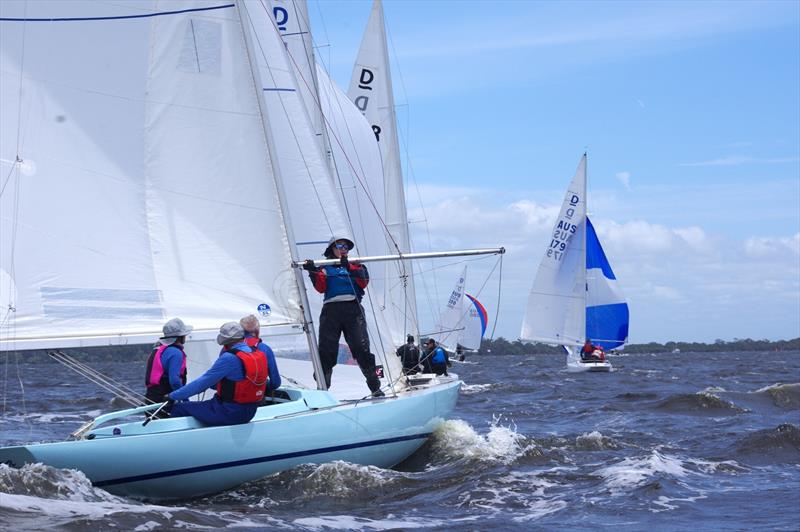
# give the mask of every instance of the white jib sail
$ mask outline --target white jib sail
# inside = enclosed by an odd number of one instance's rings
[[[202,331],[268,306],[272,323],[301,321],[297,290],[292,278],[288,243],[277,197],[240,22],[232,6],[210,1],[170,1],[168,10],[159,2],[110,3],[60,2],[2,2],[2,17],[48,18],[69,17],[80,19],[66,23],[36,22],[2,23],[0,158],[4,176],[11,176],[2,195],[0,276],[3,286],[3,348],[36,347],[51,340],[61,341],[61,346],[118,343],[128,335],[160,336],[164,320],[178,316]],[[111,16],[141,18],[100,19]]]
[[[411,249],[404,187],[396,122],[396,117],[382,5],[381,0],[375,0],[361,44],[348,91],[348,96],[365,116],[375,135],[380,150],[385,184],[386,224],[392,237],[391,252],[409,253]],[[396,312],[404,320],[403,329],[418,336],[418,331],[416,295],[411,261],[394,263],[393,268],[397,281],[390,286],[390,300]]]
[[[522,340],[564,345],[580,345],[584,342],[586,327],[586,271],[585,228],[586,206],[586,157],[584,154],[566,193],[557,221],[549,238],[530,293],[520,336]]]

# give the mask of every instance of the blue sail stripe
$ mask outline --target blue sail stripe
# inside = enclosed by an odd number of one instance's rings
[[[599,241],[595,229],[587,216],[586,219],[586,269],[598,268],[601,269],[605,277],[609,279],[616,279],[616,278]]]
[[[94,486],[101,487],[111,485],[142,481],[173,476],[237,467],[259,463],[268,462],[345,450],[361,448],[413,440],[427,438],[433,433],[423,433],[411,435],[328,447],[247,459],[166,471],[94,482]]]
[[[86,21],[116,20],[146,18],[173,15],[186,13],[207,11],[231,8],[236,5],[232,3],[223,5],[199,8],[192,8],[181,10],[156,12],[136,15],[102,16],[94,17],[65,17],[43,18],[28,18],[0,17],[0,21],[17,22],[63,22]]]

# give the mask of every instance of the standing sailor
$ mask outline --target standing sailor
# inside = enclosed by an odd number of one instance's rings
[[[329,259],[339,259],[339,264],[317,267],[312,260],[307,260],[302,267],[308,271],[315,289],[325,295],[319,323],[319,352],[326,385],[330,387],[333,367],[337,364],[340,337],[343,333],[346,342],[366,379],[370,391],[375,396],[383,396],[380,387],[380,381],[376,373],[375,357],[371,352],[364,309],[360,304],[369,280],[367,268],[362,264],[348,262],[348,252],[354,247],[354,243],[346,238],[331,238],[324,252],[324,256]]]
[[[184,349],[186,337],[194,327],[186,325],[180,318],[172,318],[162,328],[163,335],[152,351],[147,361],[145,382],[146,386],[145,398],[154,403],[161,402],[164,396],[186,384],[187,370],[187,359]]]
[[[419,373],[419,357],[420,353],[419,349],[415,344],[415,340],[413,335],[409,334],[407,337],[407,343],[402,345],[397,349],[396,354],[401,359],[404,375]]]

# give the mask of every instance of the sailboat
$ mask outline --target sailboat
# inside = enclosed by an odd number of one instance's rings
[[[313,198],[324,179],[315,179],[307,166],[292,170],[286,146],[275,139],[292,122],[297,137],[313,135],[307,107],[269,103],[275,92],[297,93],[292,77],[264,79],[273,61],[287,65],[286,55],[260,55],[265,36],[281,39],[274,24],[255,30],[264,5],[198,0],[162,3],[6,2],[0,3],[0,110],[0,159],[4,177],[0,208],[0,279],[3,314],[0,351],[146,344],[161,336],[161,325],[176,315],[195,327],[186,346],[191,361],[219,351],[213,340],[221,323],[258,311],[266,338],[304,334],[317,376],[321,376],[310,304],[305,289],[293,221],[292,186],[302,187]],[[158,500],[194,497],[218,492],[300,464],[339,460],[391,468],[414,452],[454,409],[461,380],[443,376],[413,387],[397,380],[384,398],[337,399],[319,379],[316,389],[285,385],[282,396],[260,407],[251,423],[229,426],[203,426],[193,418],[153,419],[145,425],[140,416],[161,406],[147,405],[101,415],[75,433],[70,441],[0,447],[0,462],[16,467],[35,462],[82,471],[94,485],[116,494]],[[362,262],[398,261],[398,256],[361,257]],[[466,254],[497,253],[501,250],[473,250]]]
[[[567,370],[573,372],[609,372],[613,367],[609,361],[581,361],[580,349],[587,340],[606,349],[619,349],[626,343],[628,335],[629,313],[628,306],[594,229],[587,215],[586,202],[586,180],[587,157],[584,153],[566,193],[560,212],[536,274],[528,300],[520,337],[521,341],[540,342],[562,346],[566,352]]]
[[[457,355],[457,359],[463,360],[463,350],[478,350],[487,327],[488,317],[486,310],[478,300],[465,292],[465,286],[467,274],[467,267],[465,266],[460,274],[454,287],[451,292],[444,310],[436,327],[437,331],[436,336],[438,344],[447,350]]]

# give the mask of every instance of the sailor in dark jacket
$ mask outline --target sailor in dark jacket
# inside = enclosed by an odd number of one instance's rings
[[[306,261],[303,267],[308,271],[315,289],[325,295],[319,322],[319,351],[326,384],[330,388],[333,367],[337,364],[339,340],[343,333],[346,342],[366,379],[370,391],[376,396],[382,396],[380,389],[380,381],[376,373],[375,357],[370,351],[370,344],[364,310],[360,303],[369,281],[369,276],[366,265],[348,262],[348,252],[354,247],[354,243],[346,238],[331,238],[324,252],[324,256],[329,259],[339,259],[339,263],[318,268],[311,260]]]

